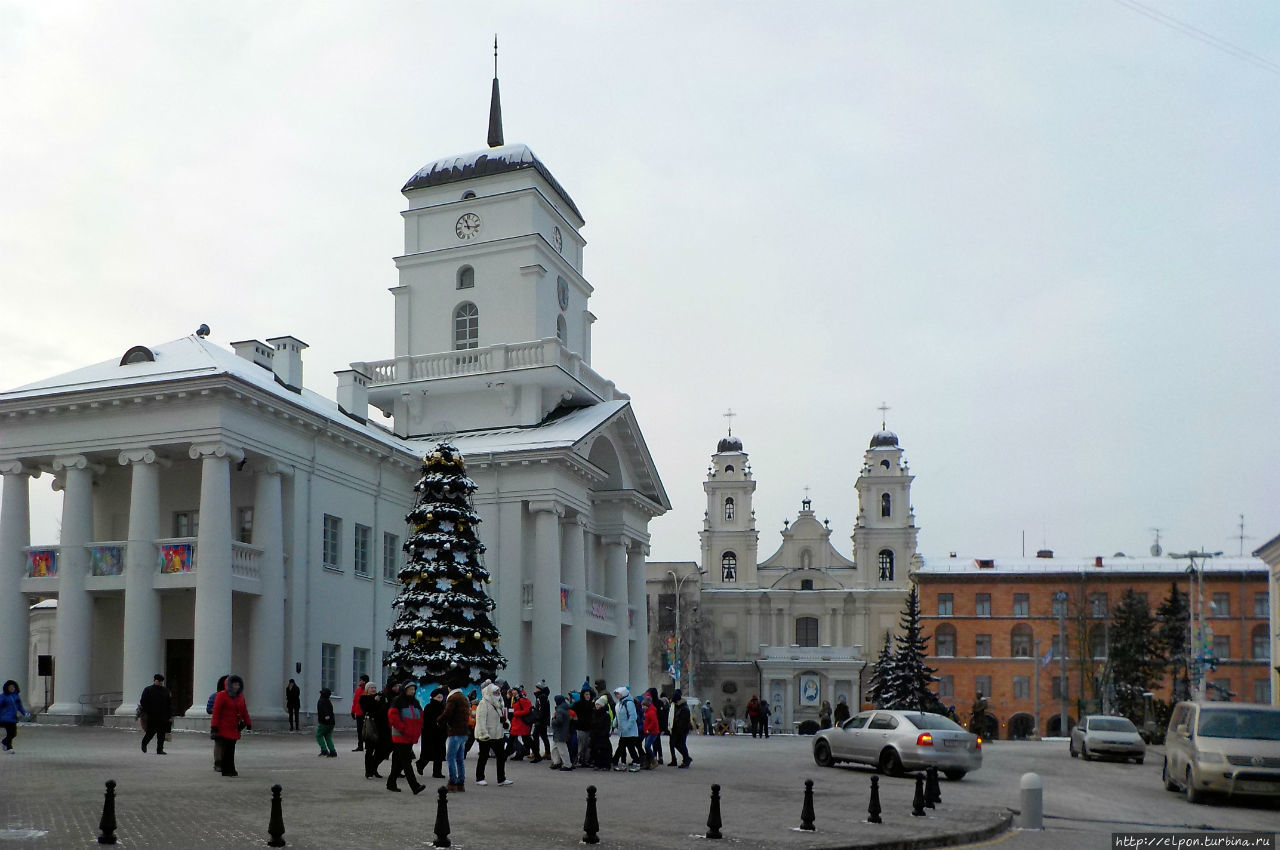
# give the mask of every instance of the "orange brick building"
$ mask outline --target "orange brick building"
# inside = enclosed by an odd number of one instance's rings
[[[941,702],[954,708],[964,724],[979,692],[987,699],[988,724],[983,733],[989,738],[1019,738],[1059,734],[1063,654],[1058,648],[1060,625],[1065,637],[1067,715],[1069,728],[1081,714],[1099,712],[1111,614],[1126,589],[1145,595],[1153,615],[1176,583],[1182,595],[1189,592],[1188,560],[1167,558],[1056,559],[1046,552],[1043,557],[1012,559],[925,558],[913,577],[920,590],[923,633],[931,638],[929,664],[937,669]],[[1209,699],[1230,692],[1236,701],[1270,703],[1269,568],[1255,557],[1209,559],[1201,571],[1193,599],[1202,598],[1204,643],[1216,658],[1216,671],[1204,671]],[[1154,692],[1160,699],[1170,699],[1172,684],[1167,678]]]

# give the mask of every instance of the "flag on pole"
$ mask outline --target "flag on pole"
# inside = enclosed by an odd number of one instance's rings
[[[1040,658],[1042,668],[1047,667],[1052,660],[1054,652],[1052,645],[1043,657]]]

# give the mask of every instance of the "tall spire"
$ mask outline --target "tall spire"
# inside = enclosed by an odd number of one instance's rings
[[[495,33],[494,48],[494,65],[495,69],[492,85],[488,135],[487,142],[490,148],[504,146],[499,88],[497,69],[498,41]]]

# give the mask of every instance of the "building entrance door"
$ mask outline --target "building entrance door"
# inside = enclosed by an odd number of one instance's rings
[[[175,717],[179,716],[189,709],[193,702],[193,685],[194,639],[168,639],[165,645],[165,669],[166,681],[171,693]]]

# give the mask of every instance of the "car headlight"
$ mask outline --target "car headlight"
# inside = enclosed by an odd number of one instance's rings
[[[1201,751],[1197,754],[1196,761],[1200,764],[1219,764],[1224,762],[1225,758],[1222,753],[1216,752]]]

